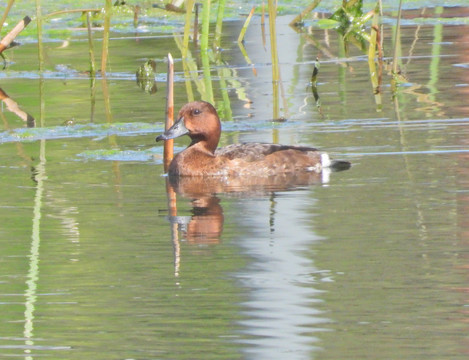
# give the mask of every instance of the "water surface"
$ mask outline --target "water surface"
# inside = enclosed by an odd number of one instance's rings
[[[41,77],[36,71],[36,45],[31,43],[10,51],[8,68],[0,73],[0,88],[35,120],[32,128],[2,102],[0,142],[0,218],[0,353],[2,358],[93,359],[464,359],[468,351],[468,178],[468,55],[467,24],[453,23],[408,24],[402,28],[402,68],[408,80],[393,95],[388,74],[384,72],[380,104],[376,103],[366,56],[352,45],[343,54],[336,31],[313,28],[298,32],[287,26],[291,16],[278,18],[282,90],[279,97],[279,114],[287,121],[275,122],[269,50],[263,50],[260,19],[254,19],[247,33],[245,48],[253,65],[248,65],[235,42],[242,22],[226,22],[220,62],[211,68],[214,100],[223,117],[222,146],[236,141],[263,141],[316,146],[353,163],[350,170],[287,185],[215,187],[211,184],[183,184],[169,202],[162,162],[162,147],[153,140],[163,127],[165,96],[165,56],[170,50],[176,58],[176,106],[188,101],[180,53],[172,36],[116,36],[111,42],[110,77],[91,82],[87,75],[87,44],[80,32],[65,49],[48,42],[46,71]],[[138,88],[133,74],[149,57],[157,60],[157,92],[151,95]],[[316,103],[309,81],[317,55],[321,63],[317,90],[321,101]],[[450,19],[461,16],[465,8],[429,8],[426,12]],[[193,81],[195,98],[207,96]],[[177,150],[187,145],[187,139],[176,140]],[[386,36],[386,50],[391,47],[390,35]],[[385,25],[386,34],[391,34],[392,25]],[[412,9],[404,18],[420,13]]]

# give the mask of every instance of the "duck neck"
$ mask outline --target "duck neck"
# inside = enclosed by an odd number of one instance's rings
[[[199,137],[193,137],[189,147],[196,146],[198,149],[211,154],[212,155],[213,155],[218,145],[219,137],[212,137],[208,138],[201,136]]]

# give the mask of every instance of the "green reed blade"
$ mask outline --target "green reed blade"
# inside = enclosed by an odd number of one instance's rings
[[[240,43],[244,41],[244,37],[250,22],[255,10],[255,6],[254,8],[253,6],[247,18],[246,19],[244,24],[241,30],[237,41]]]
[[[1,20],[0,21],[0,33],[6,19],[11,8],[15,0],[9,0],[9,1],[3,15]]]

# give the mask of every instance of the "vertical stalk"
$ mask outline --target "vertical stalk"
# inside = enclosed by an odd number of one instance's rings
[[[273,107],[273,118],[278,120],[279,116],[279,103],[278,99],[279,93],[279,83],[280,75],[279,68],[277,47],[276,32],[276,15],[277,9],[275,0],[268,0],[269,25],[270,37],[271,52],[272,64],[272,72],[273,94]]]
[[[3,15],[1,20],[0,21],[0,33],[6,19],[11,8],[15,0],[9,0],[9,1]]]
[[[112,1],[110,0],[106,0],[105,5],[104,23],[103,38],[102,51],[101,68],[101,72],[102,76],[105,76],[107,63],[109,43],[109,37],[110,25],[112,5]]]
[[[202,31],[200,44],[201,50],[201,52],[207,52],[208,50],[209,24],[210,26],[210,12],[211,0],[205,0],[203,4],[202,15]]]
[[[221,39],[223,22],[225,6],[225,1],[227,0],[219,0],[218,7],[217,18],[215,30],[215,37],[214,44],[215,48],[220,48],[221,44]]]
[[[226,79],[228,77],[231,75],[230,70],[225,67],[223,67],[223,63],[221,57],[221,53],[217,53],[216,62],[220,86],[220,90],[222,97],[223,116],[222,117],[226,120],[233,120],[232,116],[231,105],[229,96],[228,91],[228,87]]]
[[[248,16],[245,21],[238,37],[238,43],[240,43],[244,41],[244,37],[250,22],[255,10],[255,6],[254,8],[253,6]]]
[[[276,4],[273,0],[269,0],[268,3],[269,20],[270,42],[271,47],[272,67],[272,79],[275,83],[279,81],[278,54],[277,50],[276,29]]]
[[[95,108],[96,100],[96,79],[95,77],[91,77],[90,88],[90,103],[91,107],[90,112],[90,122],[93,123],[94,121]]]
[[[338,67],[339,92],[340,103],[346,106],[340,107],[345,110],[347,107],[347,96],[346,98],[347,91],[346,74],[347,66],[343,65]],[[346,53],[344,40],[342,35],[338,34],[337,40],[338,40],[339,53],[338,58],[342,59],[346,58]]]
[[[41,4],[41,0],[36,0],[36,10],[37,32],[38,48],[39,66],[39,70],[41,73],[44,69],[44,56],[42,38],[42,15]]]
[[[205,88],[202,95],[202,99],[213,104],[214,100],[213,94],[212,81],[209,55],[208,51],[204,51],[206,52],[201,52],[202,70],[203,70],[204,82]]]
[[[194,63],[191,53],[187,48],[186,58],[182,57],[182,62],[184,74],[184,78],[186,87],[186,91],[188,102],[194,101],[194,97],[192,87],[192,82],[191,78],[193,77],[192,74],[197,74],[197,67]],[[181,54],[184,53],[183,46],[184,48],[183,41],[180,36],[175,36],[174,38],[177,46],[181,52]],[[194,81],[197,87],[198,85],[197,83],[201,81],[201,80],[197,78]]]
[[[185,19],[184,34],[182,50],[182,55],[183,61],[187,56],[188,49],[189,43],[190,25],[190,21],[192,14],[192,10],[194,6],[194,0],[186,0],[186,10]]]
[[[92,36],[90,18],[90,13],[86,12],[87,27],[88,39],[89,48],[90,62],[90,76],[93,78],[95,75],[95,60]]]
[[[371,81],[377,107],[377,111],[381,111],[382,106],[380,84],[381,79],[379,70],[377,71],[375,59],[376,55],[376,48],[380,46],[379,43],[379,5],[377,4],[374,11],[371,30],[369,45],[368,54],[368,60],[370,76]],[[382,61],[379,58],[378,61]]]
[[[395,38],[393,56],[393,66],[392,68],[393,74],[397,74],[397,69],[398,65],[397,61],[398,53],[398,44],[400,41],[400,26],[401,16],[402,4],[402,0],[399,1],[399,6],[398,11],[396,28],[395,33]]]
[[[193,34],[193,40],[194,48],[197,48],[198,40],[198,36],[199,18],[199,11],[200,3],[195,3],[194,25],[193,28],[194,33]]]
[[[91,93],[90,95],[91,105],[90,122],[93,123],[94,121],[95,100],[96,86],[96,81],[95,76],[96,72],[95,61],[93,41],[92,36],[90,16],[89,12],[86,13],[87,23],[88,41],[89,45],[90,63],[90,75],[91,85],[90,83]]]
[[[204,77],[205,89],[204,93],[203,100],[213,103],[213,93],[211,80],[210,65],[210,61],[208,51],[208,40],[209,34],[210,16],[210,12],[211,0],[205,0],[203,4],[202,15],[202,29],[200,45],[200,52]]]
[[[113,122],[112,115],[110,99],[110,95],[107,80],[105,73],[104,74],[101,83],[104,103],[106,120],[109,124]]]
[[[174,95],[174,62],[171,54],[168,53],[167,83],[166,100],[166,111],[165,130],[168,130],[174,123],[174,103],[173,99]],[[164,171],[167,172],[171,161],[173,157],[173,149],[174,139],[164,141]]]
[[[441,57],[441,43],[443,39],[443,26],[440,22],[434,25],[432,48],[432,58],[429,69],[430,75],[430,80],[428,83],[428,87],[433,97],[436,92],[436,88],[435,87],[438,82],[439,78],[439,65]],[[435,15],[441,15],[443,12],[443,6],[439,6],[435,8]]]
[[[265,27],[265,4],[263,0],[262,5],[261,23],[261,31],[262,39],[264,50],[266,50],[266,44]]]
[[[384,41],[384,24],[380,24],[380,30],[379,35],[380,33],[379,44],[379,48],[382,52]],[[382,0],[378,0],[379,14],[380,18],[384,17],[383,16],[383,9]],[[382,59],[382,54],[381,55],[380,53],[379,58]]]

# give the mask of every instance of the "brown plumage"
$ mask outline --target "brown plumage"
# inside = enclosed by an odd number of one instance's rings
[[[334,166],[341,169],[351,167],[349,162],[331,162],[327,154],[320,152],[316,149],[309,147],[259,143],[245,143],[229,145],[225,147],[217,149],[221,133],[221,124],[216,110],[210,103],[202,101],[196,101],[184,105],[179,112],[178,119],[174,125],[163,134],[157,137],[156,141],[172,139],[187,134],[192,140],[187,148],[175,156],[171,163],[168,171],[169,175],[184,176],[253,176],[260,177],[292,173],[302,171],[309,172],[313,171],[320,172],[323,168]]]

